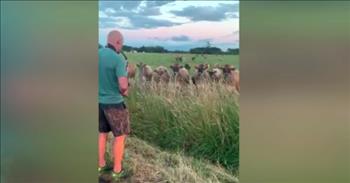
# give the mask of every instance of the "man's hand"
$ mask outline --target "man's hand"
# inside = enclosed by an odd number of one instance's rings
[[[125,92],[121,92],[121,95],[125,97],[129,96],[128,95],[128,90],[123,91]]]

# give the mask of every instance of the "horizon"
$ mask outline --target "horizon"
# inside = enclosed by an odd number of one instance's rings
[[[143,45],[138,47],[132,46],[125,44],[123,44],[123,48],[125,46],[133,47],[134,48],[149,47],[162,47],[168,51],[179,51],[190,52],[190,49],[199,48],[203,48],[206,46],[200,47],[193,47],[187,50],[169,50],[160,45],[148,46],[150,45]],[[222,49],[220,47],[221,51],[225,52],[229,50],[228,49],[239,49],[239,47],[235,48],[231,47],[233,48],[228,47],[227,49]],[[107,45],[101,44],[99,42],[99,45],[103,46],[103,47]],[[216,46],[211,46],[211,48],[215,47]],[[219,48],[218,46],[217,48]]]
[[[206,47],[208,40],[212,47],[217,47],[226,52],[227,48],[235,49],[239,49],[239,1],[112,1],[99,1],[99,44],[106,45],[106,38],[109,31],[116,29],[120,31],[124,36],[124,44],[132,47],[151,46],[160,46],[170,51],[188,51],[192,48],[199,47]]]

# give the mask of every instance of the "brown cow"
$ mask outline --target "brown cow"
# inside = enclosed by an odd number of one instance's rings
[[[209,67],[209,65],[207,64],[198,64],[200,65],[196,65],[195,68],[196,70],[193,76],[192,75],[192,80],[193,84],[198,85],[196,84],[206,83],[204,82],[209,81],[210,77],[207,71],[207,70]]]
[[[239,92],[240,90],[240,83],[239,72],[234,66],[227,64],[226,63],[223,67],[219,67],[223,70],[224,80],[224,82],[232,86]]]
[[[162,83],[169,83],[170,79],[170,75],[167,68],[163,66],[160,66],[155,69],[154,68],[153,75],[153,81],[155,81],[157,83],[161,82]]]
[[[174,64],[169,67],[172,69],[173,73],[173,77],[177,83],[181,84],[182,85],[190,84],[190,76],[188,71],[190,68],[190,67],[187,63],[185,66],[178,64]]]
[[[148,65],[141,62],[142,63],[138,63],[137,66],[139,69],[139,78],[142,83],[146,81],[150,81],[152,80],[153,72],[151,66]]]
[[[135,78],[136,72],[136,65],[132,63],[128,63],[127,70],[128,74],[128,78],[131,79]]]

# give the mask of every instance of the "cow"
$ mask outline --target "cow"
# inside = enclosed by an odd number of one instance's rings
[[[237,92],[241,91],[240,90],[240,83],[239,72],[234,66],[227,64],[226,63],[223,67],[219,67],[222,69],[224,77],[224,82],[234,87]]]
[[[189,71],[191,67],[187,64],[185,66],[178,64],[174,64],[169,67],[172,69],[173,73],[173,78],[175,79],[176,83],[180,83],[178,84],[182,85],[190,84],[190,78]]]
[[[140,79],[141,83],[144,83],[146,81],[150,81],[152,80],[153,72],[151,66],[148,65],[141,62],[142,63],[138,63],[137,66],[139,69],[139,81]]]
[[[157,68],[153,70],[153,81],[155,81],[157,83],[169,83],[170,79],[170,75],[167,68],[163,66],[161,66],[157,67]]]
[[[127,68],[128,75],[128,79],[134,79],[136,74],[136,65],[132,63],[128,63]]]
[[[200,65],[196,65],[195,68],[196,70],[193,76],[192,75],[192,80],[193,84],[198,85],[196,84],[205,83],[207,81],[209,81],[210,77],[207,71],[207,70],[209,67],[209,65],[207,64],[198,64]]]
[[[183,56],[179,55],[176,55],[175,58],[176,63],[181,63],[183,60]]]
[[[218,82],[220,82],[222,80],[223,76],[223,71],[219,68],[216,67],[212,69],[213,70],[208,71],[211,81]]]

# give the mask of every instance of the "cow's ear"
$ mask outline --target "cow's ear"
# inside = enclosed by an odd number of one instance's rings
[[[190,65],[186,63],[185,66],[186,69],[189,70],[191,69],[191,66]]]

